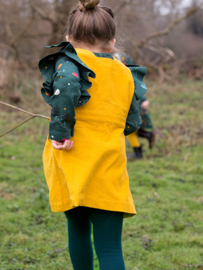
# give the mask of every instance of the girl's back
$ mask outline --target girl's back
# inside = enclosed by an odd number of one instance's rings
[[[123,217],[136,214],[132,196],[129,187],[129,180],[126,165],[125,136],[138,129],[141,124],[137,100],[146,92],[146,88],[142,81],[147,69],[133,66],[129,69],[111,56],[115,41],[115,26],[113,12],[108,7],[97,6],[100,0],[81,0],[77,8],[71,12],[68,27],[68,42],[63,42],[53,47],[62,47],[57,53],[47,56],[40,61],[39,66],[41,72],[46,81],[43,83],[42,94],[46,102],[52,107],[49,132],[43,155],[44,170],[49,190],[51,207],[53,212],[60,212],[64,211],[68,221],[69,251],[74,270],[93,270],[93,256],[91,238],[91,223],[93,226],[94,244],[99,261],[100,269],[125,270],[122,253],[121,240]]]
[[[75,144],[71,151],[59,151],[53,148],[48,139],[43,156],[45,167],[45,172],[50,191],[51,206],[53,211],[64,211],[77,206],[85,206],[114,211],[121,211],[130,214],[134,214],[135,210],[129,188],[129,182],[126,167],[125,138],[123,133],[125,126],[127,117],[134,93],[134,82],[130,70],[109,54],[95,54],[89,51],[81,49],[76,49],[78,55],[85,64],[95,72],[96,78],[91,80],[93,85],[88,91],[91,96],[90,100],[85,105],[75,109],[77,124],[75,125],[74,140]],[[53,175],[60,175],[60,181],[56,181]]]
[[[113,125],[117,128],[120,126],[122,134],[125,127],[126,120],[132,100],[134,92],[134,84],[130,70],[127,68],[116,59],[112,57],[110,53],[96,54],[86,50],[80,49],[76,49],[77,53],[79,57],[90,69],[94,71],[96,75],[95,79],[89,79],[92,83],[92,87],[88,91],[91,97],[86,105],[76,109],[77,120],[87,119],[96,122],[100,123],[100,125],[104,125],[106,123]]]

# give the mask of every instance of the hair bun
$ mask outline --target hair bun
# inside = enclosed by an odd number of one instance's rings
[[[80,0],[78,6],[79,10],[82,11],[94,8],[95,7],[99,4],[100,0]]]

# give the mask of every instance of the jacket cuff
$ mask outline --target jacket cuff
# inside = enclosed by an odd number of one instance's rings
[[[70,129],[65,132],[59,132],[53,131],[49,131],[49,139],[52,140],[61,141],[70,140],[70,139],[73,134],[73,130],[71,129]]]

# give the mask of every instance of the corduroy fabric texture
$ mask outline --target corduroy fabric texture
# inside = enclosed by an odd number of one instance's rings
[[[57,212],[66,211],[79,206],[83,206],[105,210],[123,212],[125,217],[134,215],[136,212],[129,186],[129,179],[126,167],[126,158],[124,130],[132,127],[127,125],[128,117],[136,114],[140,118],[135,106],[132,107],[132,99],[138,105],[136,100],[143,95],[146,91],[142,84],[135,87],[135,85],[132,73],[137,74],[137,82],[142,83],[142,79],[147,70],[143,68],[139,71],[137,67],[131,67],[131,71],[117,60],[104,57],[103,58],[95,56],[92,52],[81,49],[76,49],[78,55],[82,62],[86,66],[96,74],[96,79],[88,78],[93,85],[88,91],[91,97],[89,101],[83,106],[75,108],[76,121],[74,137],[72,139],[74,142],[74,147],[69,151],[61,151],[54,149],[49,139],[47,139],[43,155],[44,171],[49,189],[50,201],[52,211]],[[135,123],[131,122],[134,126],[131,132],[135,131],[140,125],[132,119]]]
[[[96,57],[92,52],[80,49],[76,51],[81,60],[91,69],[93,69],[96,75],[96,79],[90,79],[92,86],[88,91],[92,98],[84,105],[75,109],[76,117],[75,133],[73,138],[74,146],[70,151],[60,151],[53,148],[50,140],[47,140],[44,151],[43,158],[44,170],[49,190],[51,209],[55,212],[66,211],[78,206],[83,206],[105,210],[122,212],[129,216],[136,214],[135,208],[129,186],[129,179],[126,167],[127,158],[126,160],[124,129],[134,93],[134,81],[130,70],[117,60]]]

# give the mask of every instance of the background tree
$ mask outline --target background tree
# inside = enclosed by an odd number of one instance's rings
[[[196,61],[202,57],[203,49],[201,45],[203,37],[202,0],[194,0],[186,9],[183,5],[184,1],[174,0],[150,0],[146,1],[138,0],[101,0],[101,5],[105,5],[110,6],[114,10],[116,23],[118,28],[117,33],[118,46],[119,50],[126,52],[133,57],[134,62],[148,66],[149,73],[158,72],[162,82],[166,79],[170,80],[176,72],[188,72],[188,61]],[[37,68],[37,64],[38,60],[49,52],[50,54],[54,49],[47,50],[44,46],[58,43],[63,39],[64,29],[68,20],[68,15],[72,7],[77,6],[78,0],[54,0],[50,1],[44,0],[0,0],[0,36],[1,40],[0,45],[0,87],[4,89],[9,86],[9,93],[15,92],[15,89],[19,88],[20,81],[24,80],[25,76],[35,82],[32,78],[35,76],[32,70]],[[174,72],[176,66],[182,66],[178,69]]]

